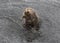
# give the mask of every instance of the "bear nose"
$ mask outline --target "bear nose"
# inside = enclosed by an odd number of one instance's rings
[[[26,12],[25,13],[25,14],[29,14],[29,11],[28,11]]]
[[[25,12],[28,14],[29,14],[29,11]]]

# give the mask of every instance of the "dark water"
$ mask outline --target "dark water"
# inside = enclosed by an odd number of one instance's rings
[[[0,0],[0,43],[30,43],[26,40],[31,40],[29,41],[33,40],[32,41],[31,43],[60,43],[60,3],[52,1],[47,1],[45,0],[46,1],[42,0],[44,1],[37,0],[32,0],[34,1],[30,0],[26,1],[28,0]],[[22,19],[21,21],[22,14],[24,10],[24,8],[26,8],[27,7],[31,7],[35,9],[36,9],[40,19],[39,20],[41,19],[42,22],[41,25],[39,32],[34,33],[32,32],[26,31],[22,26]]]

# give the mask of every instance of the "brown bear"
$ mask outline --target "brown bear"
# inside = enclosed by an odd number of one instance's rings
[[[27,9],[26,7],[23,13],[23,17],[25,20],[24,19],[24,24],[27,29],[29,30],[33,28],[35,28],[35,30],[39,30],[39,23],[38,16],[33,8],[28,7]],[[29,28],[27,28],[27,27],[28,27]]]

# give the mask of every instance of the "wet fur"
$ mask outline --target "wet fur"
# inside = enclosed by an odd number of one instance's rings
[[[35,30],[40,30],[38,29],[39,25],[39,21],[37,16],[38,16],[35,11],[34,9],[29,7],[30,8],[25,8],[24,12],[23,13],[23,18],[25,19],[24,23],[25,22],[24,24],[26,28],[27,26],[29,29],[27,30],[29,30],[33,28],[35,28]],[[31,27],[32,28],[30,28],[30,27]]]

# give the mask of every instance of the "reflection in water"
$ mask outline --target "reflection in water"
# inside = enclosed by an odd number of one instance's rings
[[[24,31],[24,35],[25,39],[27,42],[31,42],[36,39],[40,37],[41,35],[39,34],[41,34],[39,30],[38,29],[38,31],[34,29],[32,29],[32,27],[27,26],[23,26],[26,31]],[[39,24],[39,29],[40,29],[41,24]]]
[[[28,32],[24,34],[25,38],[28,42],[32,42],[35,38],[36,40],[40,35],[40,33],[36,32],[37,33],[30,32],[32,31],[26,31]]]

